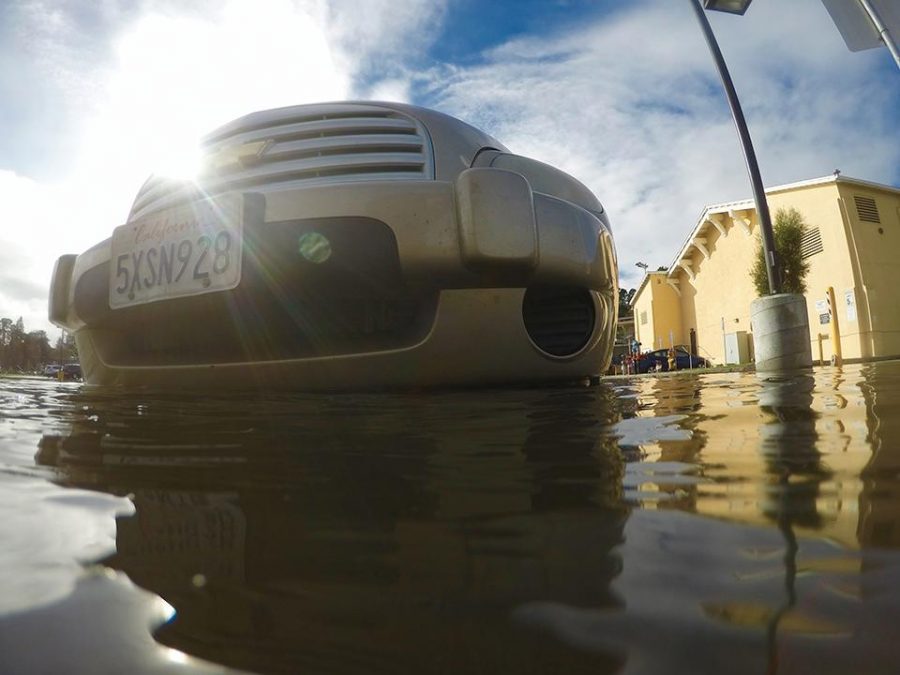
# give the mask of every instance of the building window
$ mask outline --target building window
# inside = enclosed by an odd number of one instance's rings
[[[640,324],[643,325],[647,324],[647,312],[643,310],[640,314]]]
[[[874,198],[856,195],[853,195],[858,216],[861,221],[876,223],[881,223],[880,218],[876,203]]]
[[[801,242],[801,256],[803,259],[808,258],[816,254],[823,252],[823,245],[819,228],[808,228],[804,233]]]

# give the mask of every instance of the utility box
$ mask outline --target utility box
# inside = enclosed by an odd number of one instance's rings
[[[749,337],[747,331],[739,331],[737,332],[729,333],[725,335],[725,364],[742,364],[750,362]]]

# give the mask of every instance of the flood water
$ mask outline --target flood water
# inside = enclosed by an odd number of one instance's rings
[[[38,379],[0,379],[0,673],[186,673],[237,670],[302,673],[896,673],[900,634],[900,362],[881,362],[768,380],[751,372],[610,379],[590,388],[363,395],[206,395],[96,389]]]

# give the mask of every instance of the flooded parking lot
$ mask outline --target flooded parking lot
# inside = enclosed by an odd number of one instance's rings
[[[900,362],[880,362],[768,379],[749,372],[610,379],[590,388],[400,394],[228,396],[104,390],[37,379],[0,379],[0,672],[215,672],[227,668],[266,672],[893,673],[900,624]]]

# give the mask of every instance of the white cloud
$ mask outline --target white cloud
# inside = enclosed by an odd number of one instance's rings
[[[329,36],[335,45],[339,54],[343,55],[343,63],[347,69],[355,74],[373,72],[383,76],[405,72],[409,66],[408,60],[418,57],[436,38],[447,10],[448,0],[332,0],[324,5],[326,13]]]
[[[0,171],[0,311],[0,315],[14,319],[22,316],[27,330],[46,330],[50,328],[46,320],[47,306],[47,287],[52,269],[52,262],[58,254],[58,246],[73,243],[65,226],[66,212],[52,193],[36,182],[8,171]],[[59,236],[49,236],[51,232],[59,232]]]
[[[152,13],[144,16],[117,40],[114,65],[85,133],[83,154],[94,165],[87,167],[91,173],[130,173],[134,191],[149,169],[180,168],[202,134],[231,119],[254,110],[346,96],[349,90],[349,76],[337,67],[314,8],[297,9],[294,4],[285,0],[267,2],[265,14],[258,11],[258,4],[241,0],[228,3],[220,12],[203,18]]]
[[[360,92],[360,97],[367,100],[378,101],[387,101],[409,103],[412,98],[410,81],[398,78],[392,78],[375,82],[368,88]]]

